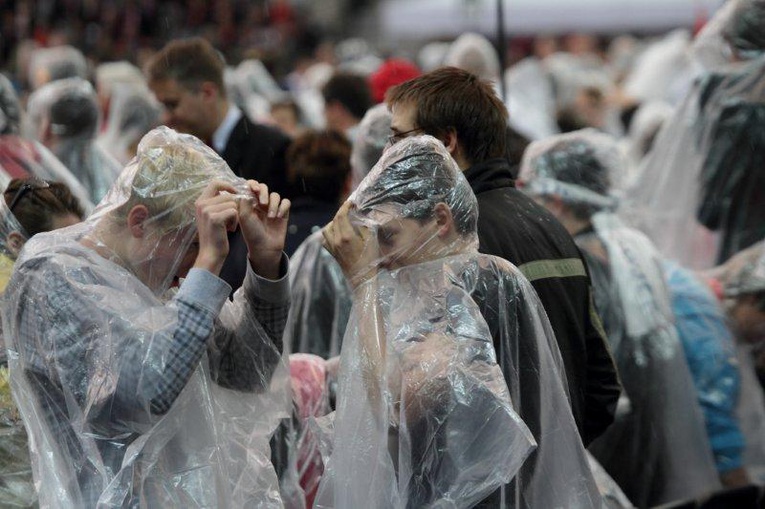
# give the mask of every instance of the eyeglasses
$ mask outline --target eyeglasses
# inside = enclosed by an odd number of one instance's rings
[[[29,179],[22,184],[16,191],[11,201],[8,209],[12,212],[14,208],[18,203],[28,192],[36,190],[50,187],[49,183],[43,180],[37,179]]]
[[[422,127],[419,127],[403,132],[393,132],[388,138],[388,145],[392,145],[408,137],[409,135],[418,131],[423,131],[426,129]]]

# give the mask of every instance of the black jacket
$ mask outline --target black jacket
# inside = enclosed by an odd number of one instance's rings
[[[253,123],[243,114],[232,132],[225,148],[220,155],[236,175],[246,179],[253,179],[268,185],[270,191],[278,192],[283,196],[289,196],[286,172],[285,154],[291,140],[274,128]],[[229,235],[230,251],[219,276],[235,290],[241,286],[246,272],[247,248],[239,230]]]
[[[501,257],[518,266],[537,291],[552,326],[564,363],[574,418],[585,446],[600,434],[613,422],[616,405],[621,389],[616,369],[598,317],[594,310],[588,273],[581,254],[570,235],[554,216],[516,188],[510,166],[505,159],[493,159],[470,167],[464,174],[477,197],[479,210],[478,231],[481,252]]]

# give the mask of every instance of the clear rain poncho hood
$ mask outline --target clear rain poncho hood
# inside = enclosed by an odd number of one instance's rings
[[[477,201],[458,167],[441,143],[428,135],[405,139],[389,148],[349,200],[356,206],[351,219],[369,230],[370,240],[366,245],[369,261],[359,272],[373,271],[375,275],[357,286],[341,355],[333,445],[315,507],[470,507],[482,501],[490,507],[600,507],[600,500],[572,415],[564,387],[560,355],[543,308],[530,284],[510,262],[477,253]],[[438,228],[447,207],[449,220]],[[539,446],[529,454],[536,440]]]
[[[38,48],[31,51],[29,70],[29,82],[33,91],[50,82],[75,77],[83,79],[88,78],[88,65],[84,54],[77,48],[67,45],[45,48]]]
[[[170,290],[196,233],[194,202],[213,178],[241,185],[224,161],[198,139],[161,127],[148,133],[139,145],[139,152],[86,223],[36,236],[26,244],[8,287],[3,315],[14,394],[29,431],[32,462],[42,507],[211,507],[280,506],[277,481],[269,459],[268,437],[286,412],[286,371],[280,357],[281,339],[262,326],[255,303],[259,296],[251,273],[232,301],[225,303],[217,318],[190,299],[185,282],[174,296]],[[125,218],[141,206],[147,211],[140,247],[124,252],[129,231]]]
[[[111,86],[110,98],[109,119],[106,129],[98,138],[97,143],[102,150],[109,154],[122,165],[128,164],[133,155],[135,147],[142,137],[152,129],[158,126],[161,119],[162,107],[145,84],[125,83],[119,83]]]
[[[699,80],[670,120],[665,122],[655,141],[652,151],[646,156],[634,181],[627,189],[619,213],[629,223],[646,233],[663,255],[693,269],[708,269],[765,237],[765,173],[761,169],[765,163],[765,103],[765,59],[761,58],[723,71],[707,74]]]
[[[59,181],[65,183],[80,202],[84,209],[88,212],[94,207],[87,192],[74,175],[51,153],[41,143],[21,137],[22,133],[28,130],[27,121],[23,113],[18,96],[11,82],[0,74],[0,187],[5,188],[12,178],[16,177],[21,178],[28,176],[33,176],[45,180]]]
[[[659,254],[643,234],[624,225],[613,212],[619,199],[610,191],[625,166],[617,140],[593,130],[583,130],[532,143],[525,153],[519,178],[528,194],[543,197],[557,197],[583,219],[588,218],[593,228],[576,234],[575,239],[585,255],[593,282],[596,307],[601,315],[625,392],[614,423],[589,449],[622,488],[633,503],[642,507],[700,495],[718,485],[695,389],[675,326],[674,314]]]
[[[727,66],[735,59],[750,60],[759,58],[765,51],[765,6],[764,0],[728,0],[715,14],[696,37],[693,44],[693,54],[697,62],[702,68],[711,71]]]
[[[51,145],[51,150],[88,191],[92,202],[97,204],[109,189],[122,168],[115,159],[95,143],[100,120],[100,114],[95,91],[90,83],[80,78],[71,78],[52,82],[43,86],[30,95],[28,105],[30,120],[39,139],[46,127],[55,138],[55,142]]]

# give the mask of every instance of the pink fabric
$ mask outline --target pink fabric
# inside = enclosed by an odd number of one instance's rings
[[[326,389],[326,361],[321,357],[310,354],[297,353],[290,355],[290,371],[294,405],[300,422],[300,431],[297,441],[297,464],[300,485],[305,494],[306,507],[312,507],[314,500],[324,468],[317,441],[308,428],[307,422],[310,417],[320,417],[329,413],[329,401]]]

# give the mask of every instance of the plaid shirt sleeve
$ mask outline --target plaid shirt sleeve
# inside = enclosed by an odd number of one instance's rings
[[[237,389],[251,389],[261,383],[253,383],[252,379],[268,378],[277,361],[275,353],[282,351],[282,337],[289,310],[289,284],[287,278],[288,262],[286,255],[282,258],[280,270],[281,278],[275,282],[259,277],[248,267],[243,292],[246,306],[238,311],[252,316],[257,324],[264,330],[272,345],[263,345],[259,334],[249,334],[249,345],[241,345],[239,341],[229,339],[223,347],[225,356],[211,349],[206,342],[215,328],[222,328],[215,321],[230,292],[230,287],[221,279],[206,271],[192,269],[177,296],[178,314],[178,325],[175,332],[175,340],[169,354],[164,376],[159,381],[157,395],[152,400],[152,412],[158,414],[166,412],[183,389],[196,368],[205,350],[209,350],[214,378],[223,385]],[[258,363],[252,362],[250,349],[260,350]],[[251,383],[237,383],[232,380],[247,380]],[[226,358],[225,368],[221,367],[221,358]],[[239,321],[247,321],[248,317],[238,316]],[[222,369],[227,369],[226,376],[221,378]],[[217,333],[232,332],[218,330]],[[217,347],[222,347],[219,341]]]

